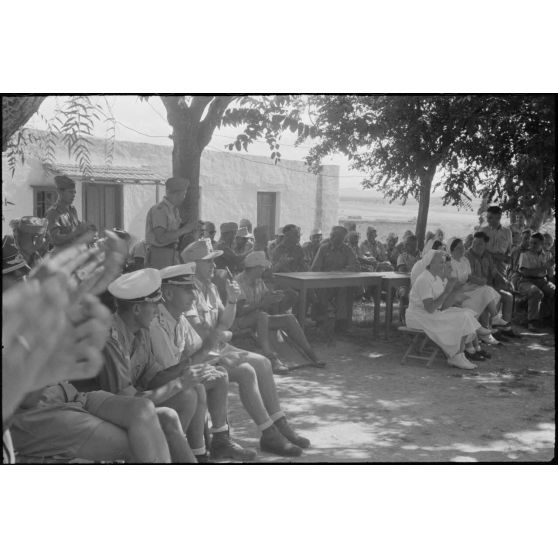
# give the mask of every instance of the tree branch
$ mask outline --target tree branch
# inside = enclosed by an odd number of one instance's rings
[[[232,96],[216,96],[209,107],[208,112],[204,120],[200,122],[198,133],[198,144],[202,150],[207,146],[211,139],[213,132],[220,122],[227,107],[238,97]]]

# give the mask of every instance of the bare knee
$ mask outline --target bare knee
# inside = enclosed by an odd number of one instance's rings
[[[160,407],[156,409],[158,419],[163,431],[168,432],[178,432],[182,434],[183,432],[178,413],[175,410],[168,407]]]
[[[151,400],[143,398],[135,398],[130,401],[129,415],[133,422],[137,422],[144,423],[156,420],[156,410],[155,406]]]
[[[240,385],[244,387],[253,385],[257,383],[257,377],[256,372],[252,366],[248,363],[244,363],[235,369],[234,377],[234,381]]]

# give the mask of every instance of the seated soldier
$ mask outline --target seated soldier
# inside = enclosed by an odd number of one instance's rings
[[[538,331],[537,326],[543,319],[550,316],[554,305],[555,287],[553,283],[548,280],[547,258],[543,248],[544,238],[541,233],[536,233],[531,236],[529,250],[521,254],[519,261],[519,271],[521,275],[518,285],[519,292],[528,299],[528,330],[534,332]]]
[[[242,218],[239,222],[238,229],[246,228],[248,235],[248,239],[244,248],[244,251],[247,253],[254,249],[254,243],[253,226],[250,220],[246,218]]]
[[[293,342],[295,342],[314,364],[321,367],[326,366],[319,359],[307,340],[303,330],[295,316],[284,312],[273,313],[273,307],[284,302],[284,293],[280,291],[269,291],[262,278],[263,271],[271,266],[270,262],[266,260],[264,252],[253,252],[245,258],[245,271],[238,275],[236,279],[242,292],[238,300],[236,317],[233,327],[233,332],[248,329],[253,330],[257,335],[257,339],[265,355],[270,360],[274,374],[281,374],[288,373],[288,368],[280,361],[272,350],[270,342],[270,335],[276,334],[276,330],[283,330]]]
[[[183,361],[189,364],[199,364],[205,362],[210,362],[211,358],[207,346],[203,346],[202,341],[183,313],[190,310],[195,299],[196,286],[194,282],[195,264],[190,263],[167,267],[161,270],[163,300],[159,305],[159,313],[150,325],[150,335],[154,356],[161,369],[167,369]],[[230,459],[241,461],[250,461],[256,458],[256,452],[243,449],[240,445],[230,439],[227,421],[228,407],[228,375],[223,368],[223,373],[214,379],[195,386],[199,398],[206,403],[212,422],[211,458],[215,460]],[[199,462],[208,462],[202,423],[198,425],[198,431],[190,433],[195,439],[191,440],[193,451]]]
[[[273,257],[273,254],[276,248],[283,240],[284,236],[283,231],[283,227],[279,227],[281,228],[278,228],[274,238],[268,245],[268,251],[269,257],[272,261]]]
[[[253,248],[253,235],[246,227],[242,227],[237,230],[235,238],[234,247],[235,253],[244,258]]]
[[[42,363],[41,381],[46,386],[31,392],[25,396],[5,426],[9,426],[15,449],[21,456],[38,459],[53,458],[64,460],[82,459],[96,461],[124,460],[131,463],[170,463],[169,449],[152,404],[149,400],[118,396],[102,391],[80,393],[67,381],[60,381],[61,377],[69,377],[71,363],[79,360],[82,367],[85,356],[76,343],[69,348],[74,350],[60,351]],[[100,324],[108,322],[107,311],[92,297],[85,302],[87,319],[78,326],[70,326],[75,334],[75,341],[90,354],[92,350],[100,351],[105,338],[96,332]],[[19,282],[29,272],[29,268],[13,246],[3,247],[3,291]],[[55,381],[49,385],[49,379]]]
[[[386,257],[395,270],[397,266],[397,259],[399,254],[397,250],[398,242],[398,237],[395,233],[391,232],[387,235],[386,244]]]
[[[303,250],[300,244],[300,230],[298,226],[293,224],[288,224],[283,227],[283,241],[277,246],[273,252],[272,261],[273,263],[272,268],[274,273],[283,273],[304,272],[308,270]]]
[[[202,232],[203,234],[203,238],[209,238],[211,241],[214,248],[216,247],[217,243],[217,241],[215,241],[216,229],[214,222],[206,221],[203,224]]]
[[[312,265],[312,271],[346,271],[359,272],[360,268],[358,261],[353,252],[344,242],[347,232],[346,228],[339,226],[334,226],[331,231],[330,238],[320,246]],[[326,326],[329,320],[329,308],[331,304],[334,309],[335,328],[339,331],[345,331],[348,327],[352,317],[353,289],[347,288],[333,288],[331,289],[318,289],[316,294],[317,300],[313,307],[313,316],[320,328]]]
[[[416,263],[419,259],[419,255],[417,249],[417,239],[415,235],[411,235],[406,237],[403,250],[397,259],[397,266],[396,271],[402,273],[410,273]],[[405,311],[409,304],[409,295],[410,287],[403,286],[398,288],[396,296],[399,301],[399,313],[400,321],[404,322]]]
[[[10,223],[13,230],[14,243],[22,257],[24,258],[29,267],[33,267],[43,259],[47,252],[48,248],[48,242],[46,238],[47,228],[47,220],[35,217],[22,217],[21,219],[15,220]]]
[[[168,440],[173,462],[197,463],[185,437],[185,432],[195,439],[205,422],[205,402],[200,400],[194,387],[198,384],[216,378],[214,368],[205,366],[191,367],[185,361],[162,370],[154,356],[149,333],[149,326],[157,311],[157,303],[161,301],[161,278],[158,270],[147,268],[121,276],[110,284],[108,290],[116,300],[116,307],[109,338],[104,349],[104,364],[98,378],[101,388],[119,395],[139,396],[150,400],[156,405],[159,418]],[[192,430],[188,429],[193,421]]]
[[[550,281],[555,282],[555,246],[554,239],[550,233],[544,233],[544,243],[543,247],[546,255],[547,265],[547,276]]]
[[[313,262],[314,258],[321,243],[323,237],[321,229],[313,229],[310,234],[309,241],[303,244],[302,247],[305,259],[306,264],[308,269],[310,268]]]
[[[367,266],[369,266],[372,271],[393,271],[393,267],[389,261],[385,248],[377,239],[377,232],[375,227],[369,226],[367,229],[367,238],[360,244],[359,251],[359,256],[365,259]]]
[[[254,353],[240,350],[229,344],[231,328],[235,318],[237,301],[241,291],[237,283],[230,280],[226,281],[227,301],[224,305],[212,280],[215,268],[214,260],[220,252],[214,252],[209,242],[205,239],[191,244],[182,253],[182,257],[185,262],[196,262],[196,301],[191,310],[186,315],[193,327],[204,342],[209,338],[215,339],[214,348],[220,355],[219,364],[226,368],[230,381],[238,383],[241,402],[261,432],[260,445],[262,450],[285,456],[301,456],[301,448],[307,448],[310,444],[309,440],[299,435],[291,428],[281,407],[278,396],[270,361],[261,355]]]
[[[220,252],[219,256],[215,258],[215,264],[218,269],[228,269],[232,274],[239,273],[242,269],[244,256],[241,256],[234,251],[234,243],[238,227],[236,223],[232,222],[225,222],[220,225],[221,236],[215,248],[216,251]]]
[[[509,272],[509,277],[511,282],[515,289],[516,289],[521,276],[519,269],[519,260],[522,253],[526,252],[529,248],[532,231],[529,229],[524,229],[521,234],[520,243],[511,250],[511,262]]]
[[[472,275],[484,282],[484,284],[493,288],[500,294],[501,300],[501,313],[492,319],[491,325],[500,327],[501,334],[508,337],[518,337],[511,327],[511,323],[513,308],[513,298],[508,281],[502,276],[487,249],[489,238],[484,232],[480,231],[473,234],[473,241],[470,249],[465,252],[465,256],[469,261]],[[500,335],[496,335],[497,340]]]

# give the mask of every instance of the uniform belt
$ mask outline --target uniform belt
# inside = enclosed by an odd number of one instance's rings
[[[162,246],[151,245],[151,248],[156,248],[173,249],[177,249],[178,245],[178,243],[173,243],[168,245]]]

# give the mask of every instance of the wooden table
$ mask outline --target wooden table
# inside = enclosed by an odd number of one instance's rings
[[[382,272],[382,291],[386,291],[386,303],[385,326],[385,335],[386,339],[389,338],[390,328],[392,320],[393,310],[393,291],[401,287],[407,287],[410,289],[410,273],[386,272]]]
[[[355,287],[372,287],[374,294],[374,324],[373,328],[374,334],[377,334],[377,329],[379,321],[382,279],[385,273],[359,272],[307,272],[285,273],[275,273],[274,278],[281,287],[295,289],[299,291],[300,295],[299,299],[298,318],[300,324],[304,329],[305,325],[307,298],[307,293],[308,289],[332,288]]]

